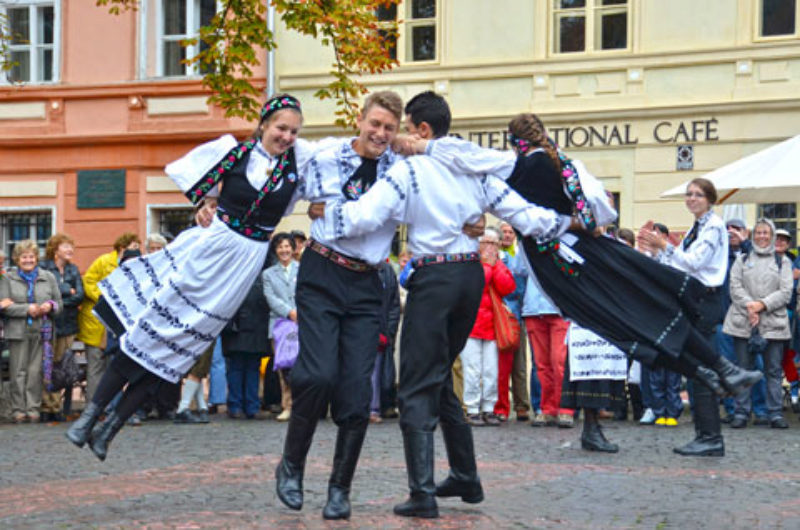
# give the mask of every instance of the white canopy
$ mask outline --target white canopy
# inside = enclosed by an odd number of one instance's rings
[[[714,183],[719,197],[718,203],[773,203],[800,202],[800,134],[785,141],[714,170],[704,176]],[[687,182],[660,194],[662,198],[677,198],[684,196]]]

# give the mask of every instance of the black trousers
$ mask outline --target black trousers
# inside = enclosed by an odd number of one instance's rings
[[[444,424],[459,424],[465,422],[460,402],[453,391],[451,370],[453,363],[463,349],[474,325],[483,292],[484,280],[483,266],[478,262],[465,262],[430,265],[419,269],[412,275],[403,319],[398,397],[400,413],[400,424],[403,431],[433,431],[440,420]]]
[[[719,397],[704,384],[696,383],[693,386],[694,408],[694,423],[697,437],[721,437],[721,423],[719,411]],[[708,292],[700,304],[700,318],[695,322],[695,326],[705,340],[712,345],[716,327],[721,321],[721,291],[718,289],[713,292]]]
[[[292,371],[291,387],[292,395],[292,414],[310,420],[319,418],[330,402],[333,421],[341,427],[368,423],[369,407],[372,393],[371,380],[379,338],[382,285],[376,271],[355,272],[341,266],[309,249],[302,256],[295,297],[298,311],[299,343],[299,354]]]

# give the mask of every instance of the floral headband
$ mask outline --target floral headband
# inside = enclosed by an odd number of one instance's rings
[[[524,139],[517,136],[512,132],[509,131],[508,139],[512,146],[517,148],[523,154],[530,150],[531,144],[529,141]]]
[[[260,111],[260,119],[262,123],[271,115],[279,110],[288,109],[294,109],[301,113],[301,106],[299,100],[298,100],[292,96],[285,95],[269,98]]]

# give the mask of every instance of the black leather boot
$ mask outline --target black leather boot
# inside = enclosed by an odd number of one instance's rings
[[[595,418],[591,419],[586,419],[590,417],[584,412],[585,416],[585,420],[581,437],[581,445],[584,450],[612,453],[617,453],[619,449],[618,445],[609,442],[605,437],[599,424]]]
[[[695,379],[707,387],[716,395],[721,398],[727,397],[730,395],[726,389],[723,386],[719,377],[716,372],[703,366],[699,366],[694,376]]]
[[[685,456],[724,456],[724,443],[721,431],[721,422],[719,412],[719,404],[718,397],[707,387],[700,385],[696,385],[694,395],[694,419],[696,438],[682,447],[673,448],[675,453]]]
[[[301,510],[303,503],[303,477],[306,457],[312,441],[317,419],[310,421],[293,413],[290,419],[285,440],[283,456],[275,472],[276,482],[276,490],[278,497],[284,505],[295,510]]]
[[[406,502],[394,506],[394,514],[409,517],[435,518],[439,516],[435,495],[433,451],[433,432],[423,431],[409,431],[403,433],[404,448],[409,481],[410,497]]]
[[[328,519],[349,519],[351,512],[349,497],[351,483],[366,433],[367,424],[351,427],[340,427],[338,431],[332,473],[329,481],[327,502],[323,510],[323,518]]]
[[[743,369],[732,363],[723,356],[719,356],[718,359],[711,368],[718,374],[722,385],[731,395],[735,396],[747,391],[763,377],[763,372],[756,370],[752,371]]]
[[[473,504],[479,503],[485,498],[477,471],[471,426],[465,423],[456,425],[441,424],[441,428],[447,453],[450,470],[448,477],[443,481],[436,485],[436,497],[461,497],[462,501]]]
[[[70,427],[65,433],[65,436],[74,444],[79,447],[83,447],[89,439],[92,430],[102,412],[102,408],[93,402],[89,402],[85,407],[81,415]]]
[[[94,454],[103,462],[106,458],[109,444],[120,430],[124,424],[124,420],[121,419],[118,414],[114,411],[106,417],[104,421],[93,429],[89,441],[89,445]]]

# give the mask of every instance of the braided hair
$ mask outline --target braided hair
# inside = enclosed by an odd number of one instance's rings
[[[513,145],[519,149],[523,154],[529,150],[541,147],[552,160],[556,168],[560,171],[561,165],[557,151],[554,142],[548,137],[546,129],[539,117],[531,113],[522,113],[514,117],[509,123],[510,139]]]

